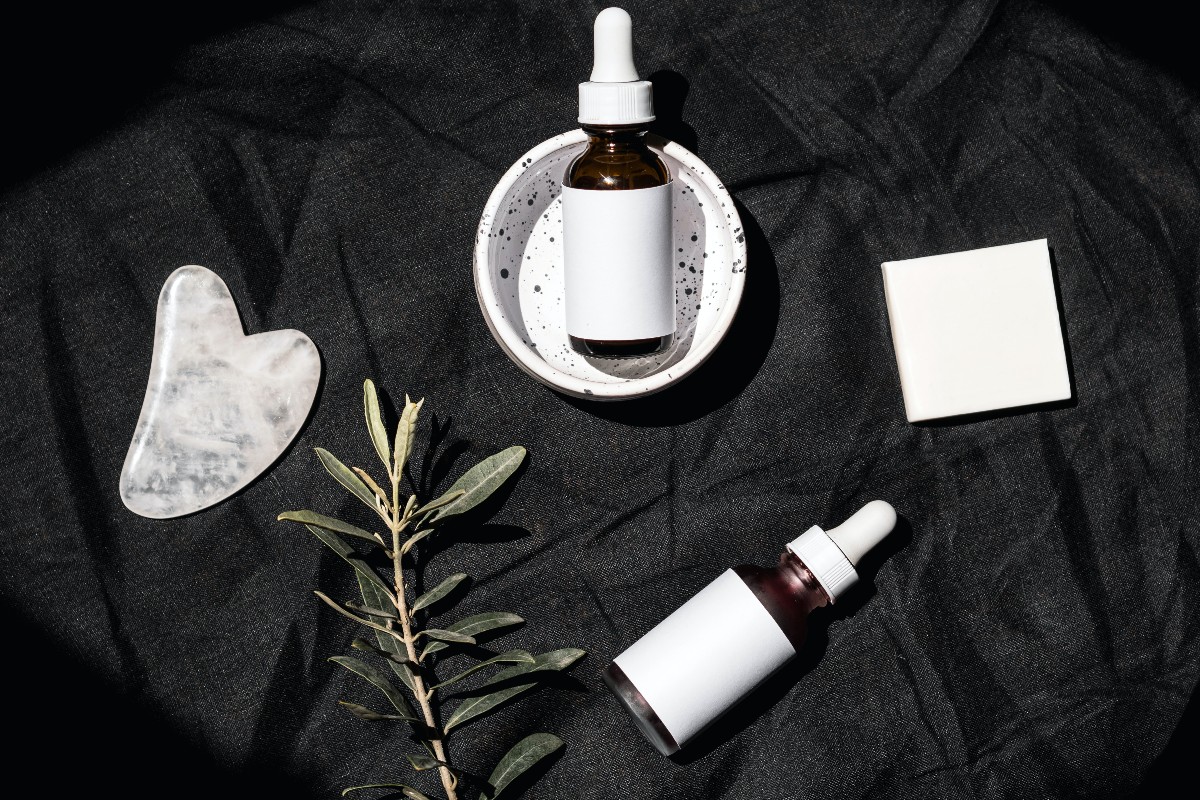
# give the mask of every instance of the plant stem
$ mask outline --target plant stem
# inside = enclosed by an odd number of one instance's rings
[[[433,713],[432,706],[421,675],[411,614],[408,609],[402,563],[400,535],[410,521],[412,503],[402,510],[399,501],[399,488],[403,476],[402,465],[398,464],[390,475],[392,486],[391,518],[388,523],[392,534],[392,548],[394,579],[398,615],[412,669],[413,688],[427,727],[432,733],[429,743],[436,759],[442,762],[447,761],[443,734]],[[447,767],[439,767],[438,771],[448,800],[458,800],[456,789],[457,780]]]

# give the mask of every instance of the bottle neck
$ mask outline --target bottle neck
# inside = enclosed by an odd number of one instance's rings
[[[640,149],[646,147],[644,139],[647,129],[642,125],[628,125],[616,126],[583,124],[582,129],[588,137],[589,146],[612,150],[631,149]]]
[[[779,563],[776,569],[781,578],[795,595],[805,599],[808,611],[828,605],[833,601],[827,592],[804,562],[790,550],[785,550],[780,557]]]

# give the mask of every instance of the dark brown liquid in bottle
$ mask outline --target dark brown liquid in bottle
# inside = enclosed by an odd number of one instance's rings
[[[752,565],[739,565],[733,569],[777,623],[795,650],[799,651],[807,636],[808,618],[811,612],[830,603],[830,597],[805,564],[795,555],[789,551],[781,555],[778,565],[773,568],[764,568]],[[642,733],[663,755],[671,755],[680,748],[657,714],[616,663],[611,663],[601,675],[608,686],[631,714]]]
[[[568,166],[564,181],[566,187],[589,190],[626,190],[650,188],[666,185],[671,179],[666,164],[644,143],[645,129],[637,125],[602,127],[584,125],[583,129],[588,136],[588,147]],[[569,336],[571,348],[584,355],[606,358],[621,358],[653,355],[669,348],[675,338],[673,333],[660,337],[632,340],[595,340]],[[615,237],[620,231],[613,231]]]

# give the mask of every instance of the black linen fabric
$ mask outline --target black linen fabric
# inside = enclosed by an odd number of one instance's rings
[[[1127,50],[1061,9],[1036,2],[909,2],[633,3],[639,67],[656,81],[660,131],[700,154],[737,198],[749,244],[746,297],[733,331],[707,366],[664,395],[615,406],[566,399],[530,379],[504,356],[478,313],[470,266],[477,217],[498,177],[530,147],[574,125],[576,84],[590,72],[592,3],[337,3],[298,8],[196,41],[151,82],[161,89],[54,162],[10,184],[0,206],[4,394],[2,579],[9,725],[23,743],[10,753],[9,786],[118,787],[129,796],[331,797],[350,784],[410,778],[401,730],[351,719],[334,701],[377,702],[370,689],[325,660],[346,651],[354,630],[310,594],[353,597],[353,576],[305,531],[274,521],[281,510],[307,508],[367,522],[311,455],[316,445],[364,467],[376,461],[361,424],[361,380],[372,376],[397,404],[405,393],[427,398],[416,476],[428,495],[481,457],[518,443],[530,459],[503,507],[430,561],[426,583],[465,570],[477,585],[456,613],[511,609],[530,621],[504,644],[536,651],[578,645],[590,653],[566,679],[463,731],[451,743],[456,761],[483,773],[522,735],[547,729],[569,744],[528,798],[1100,798],[1132,796],[1180,759],[1179,731],[1195,730],[1198,664],[1197,389],[1200,385],[1197,292],[1200,126],[1195,84],[1145,54]],[[148,521],[123,508],[116,487],[148,376],[157,292],[172,269],[193,262],[217,271],[236,296],[248,334],[291,326],[309,333],[324,357],[323,385],[309,423],[281,461],[236,498],[182,520]],[[643,741],[598,678],[608,661],[731,564],[772,563],[785,543],[813,523],[835,524],[873,497],[892,501],[904,519],[854,595],[817,615],[807,651],[678,759],[662,759]],[[1052,248],[1076,397],[1066,404],[924,426],[906,423],[883,299],[880,262],[1046,237]],[[62,774],[24,774],[26,760],[51,752]],[[712,658],[728,657],[712,629]]]

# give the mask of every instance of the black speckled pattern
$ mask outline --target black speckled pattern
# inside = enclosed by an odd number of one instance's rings
[[[482,219],[479,235],[488,237],[487,257],[490,286],[501,313],[519,333],[522,343],[553,368],[580,379],[601,384],[633,381],[667,370],[683,361],[696,342],[712,335],[721,306],[729,299],[732,276],[745,270],[744,260],[733,256],[733,241],[742,235],[739,219],[729,200],[719,198],[704,182],[712,179],[703,168],[685,166],[680,160],[660,151],[672,174],[676,301],[676,341],[668,351],[652,357],[626,360],[594,359],[577,354],[570,348],[565,329],[561,200],[561,181],[567,165],[584,147],[580,143],[567,144],[540,159],[523,158],[516,167],[521,170],[493,216]]]

